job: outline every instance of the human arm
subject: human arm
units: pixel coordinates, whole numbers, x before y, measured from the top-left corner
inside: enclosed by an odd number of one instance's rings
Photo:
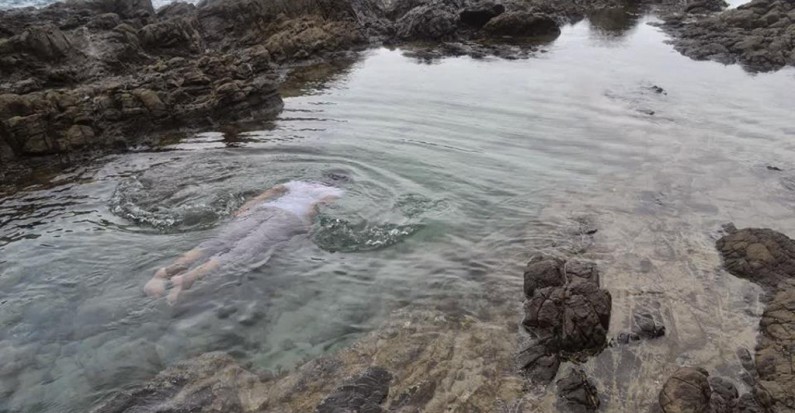
[[[234,217],[239,217],[247,213],[250,209],[258,204],[266,201],[269,199],[277,197],[283,195],[288,189],[283,185],[276,185],[244,203],[240,208],[233,213]]]

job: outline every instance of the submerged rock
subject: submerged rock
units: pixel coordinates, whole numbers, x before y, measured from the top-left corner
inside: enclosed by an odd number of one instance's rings
[[[379,406],[386,398],[389,390],[389,384],[393,376],[385,369],[378,367],[372,367],[337,389],[319,404],[315,412],[320,413],[359,412],[364,413],[379,413],[385,410]]]
[[[193,359],[179,363],[163,371],[145,386],[131,391],[118,393],[92,413],[144,413],[167,412],[181,413],[185,412],[208,413],[213,412],[236,413],[260,412],[267,404],[268,394],[261,379],[241,367],[230,357],[223,353],[208,353]]]
[[[525,317],[522,323],[531,336],[531,340],[525,344],[519,355],[519,362],[531,378],[549,383],[555,375],[561,359],[578,359],[585,355],[601,351],[606,345],[606,334],[609,327],[611,307],[611,297],[609,292],[599,288],[599,274],[595,264],[571,260],[567,261],[555,258],[539,256],[533,258],[527,266],[524,275]]]
[[[558,410],[565,413],[583,413],[596,412],[600,404],[596,387],[582,370],[572,370],[569,375],[557,381],[558,391]]]

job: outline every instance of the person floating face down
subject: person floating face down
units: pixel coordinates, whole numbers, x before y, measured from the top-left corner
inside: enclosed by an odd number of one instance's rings
[[[181,292],[190,288],[195,281],[222,268],[226,270],[240,271],[264,264],[275,250],[297,235],[306,233],[319,205],[334,201],[343,195],[343,189],[323,184],[299,181],[293,181],[271,188],[250,200],[234,213],[234,219],[221,229],[217,236],[204,242],[176,259],[171,265],[158,269],[144,287],[144,292],[151,297],[159,297],[165,295],[169,282],[172,286],[166,298],[170,305],[176,303]]]

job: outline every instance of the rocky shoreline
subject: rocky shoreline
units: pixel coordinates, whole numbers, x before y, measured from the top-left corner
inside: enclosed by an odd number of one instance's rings
[[[727,64],[739,63],[749,71],[774,71],[787,66],[795,66],[795,1],[755,0],[732,9],[717,13],[712,13],[721,10],[727,5],[720,0],[691,3],[700,6],[696,8],[688,7],[685,12],[668,15],[662,27],[673,36],[672,43],[676,50],[689,57],[699,60],[712,60]]]
[[[283,105],[277,88],[293,68],[350,55],[358,50],[381,45],[419,45],[414,52],[421,57],[452,55],[524,57],[560,33],[560,26],[599,12],[629,6],[625,0],[556,1],[542,0],[514,0],[499,2],[468,0],[307,0],[284,2],[273,0],[207,0],[196,6],[178,1],[155,11],[149,0],[73,0],[39,9],[0,10],[0,159],[5,165],[24,158],[78,152],[122,150],[138,144],[155,145],[164,133],[212,128],[240,121],[265,121],[278,114]],[[792,2],[756,0],[745,6],[714,15],[725,3],[698,1],[669,7],[683,12],[670,14],[664,26],[673,36],[676,48],[688,56],[730,62],[738,61],[752,68],[770,71],[795,62]],[[633,7],[649,3],[631,0]]]
[[[512,39],[557,36],[561,22],[584,11],[576,2],[550,3],[531,7],[523,3],[477,3],[461,0],[416,2],[403,0],[388,5],[370,0],[311,0],[284,2],[269,0],[213,0],[194,5],[176,2],[155,11],[149,0],[88,0],[54,4],[45,8],[0,11],[0,120],[0,156],[4,159],[46,155],[89,149],[122,149],[143,141],[153,142],[160,133],[177,130],[198,130],[242,120],[269,120],[283,108],[277,88],[291,68],[346,55],[367,46],[422,41],[445,45],[445,54],[499,53],[499,45],[481,46],[472,40],[492,39],[500,43]],[[606,5],[595,1],[594,8]]]

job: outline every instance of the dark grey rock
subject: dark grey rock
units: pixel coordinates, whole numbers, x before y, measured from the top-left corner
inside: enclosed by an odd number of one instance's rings
[[[371,367],[361,374],[353,378],[325,398],[316,408],[316,413],[342,413],[347,412],[370,413],[380,413],[385,411],[380,405],[388,395],[389,385],[393,376],[385,369],[378,367]]]
[[[595,412],[598,410],[600,403],[596,387],[582,370],[572,370],[567,376],[557,381],[558,394],[557,406],[560,412],[571,413],[584,413]]]
[[[574,359],[601,351],[606,346],[606,333],[609,326],[611,306],[611,298],[609,292],[599,288],[599,275],[595,264],[573,260],[567,261],[551,257],[537,256],[528,263],[524,275],[524,289],[526,300],[524,305],[525,315],[523,325],[532,338],[529,343],[525,344],[520,354],[520,364],[531,378],[548,382],[554,377],[561,358]]]
[[[659,395],[659,403],[664,413],[705,413],[709,410],[711,391],[708,380],[708,373],[702,369],[687,367],[683,367],[676,371],[665,383]]]
[[[560,28],[557,22],[546,14],[526,11],[510,11],[501,14],[489,20],[487,24],[483,26],[483,30],[493,36],[532,37],[539,37],[544,36],[551,37],[555,37],[560,34]]]

